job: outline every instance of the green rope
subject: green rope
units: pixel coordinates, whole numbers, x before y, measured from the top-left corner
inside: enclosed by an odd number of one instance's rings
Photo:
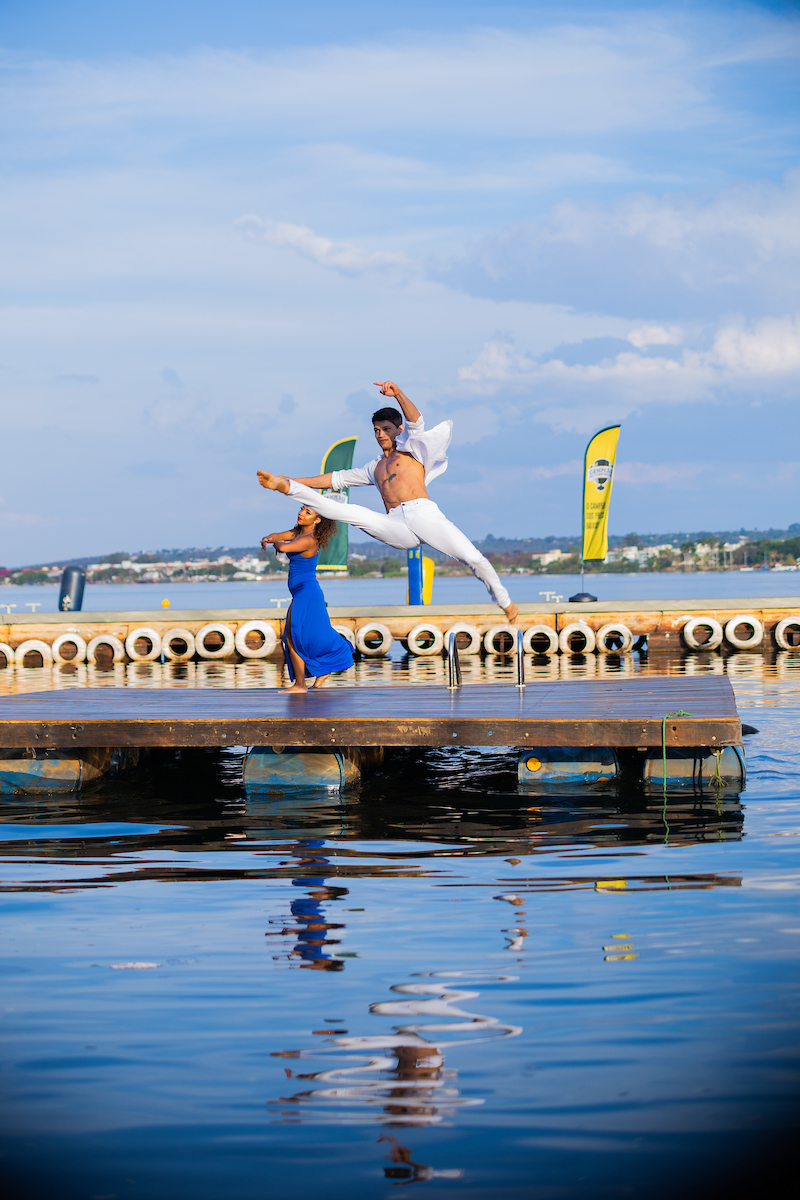
[[[666,743],[666,723],[668,718],[692,716],[693,714],[680,709],[675,712],[664,714],[662,722],[662,753],[663,775],[663,796],[662,819],[665,829],[665,844],[668,844],[668,840],[670,831],[667,819],[667,788]]]

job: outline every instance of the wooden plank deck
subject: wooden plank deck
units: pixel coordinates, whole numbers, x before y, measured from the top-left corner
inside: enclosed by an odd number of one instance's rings
[[[452,691],[439,685],[340,688],[293,696],[272,689],[88,688],[24,694],[0,699],[0,747],[166,746],[285,745],[309,747],[362,746],[535,745],[647,747],[661,746],[663,717],[681,709],[689,715],[666,720],[667,746],[722,746],[741,742],[741,727],[730,682],[726,676],[690,677],[672,675],[618,680],[533,682],[521,691],[508,684],[474,684]]]

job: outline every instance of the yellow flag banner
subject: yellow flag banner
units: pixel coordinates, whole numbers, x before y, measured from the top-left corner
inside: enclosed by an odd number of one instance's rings
[[[617,443],[620,426],[614,425],[600,431],[592,437],[587,447],[584,468],[582,560],[603,560],[608,552],[607,526],[609,505],[614,473]]]

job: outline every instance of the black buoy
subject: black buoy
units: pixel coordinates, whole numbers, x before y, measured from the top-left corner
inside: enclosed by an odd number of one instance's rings
[[[69,566],[63,571],[58,604],[59,612],[81,611],[86,577],[86,572],[84,568]]]

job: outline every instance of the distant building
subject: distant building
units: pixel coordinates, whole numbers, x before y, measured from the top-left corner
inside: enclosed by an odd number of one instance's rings
[[[645,565],[652,559],[657,558],[663,554],[673,552],[674,548],[671,543],[643,547],[627,546],[618,546],[610,549],[604,561],[610,563],[626,561],[635,562],[641,566]]]

